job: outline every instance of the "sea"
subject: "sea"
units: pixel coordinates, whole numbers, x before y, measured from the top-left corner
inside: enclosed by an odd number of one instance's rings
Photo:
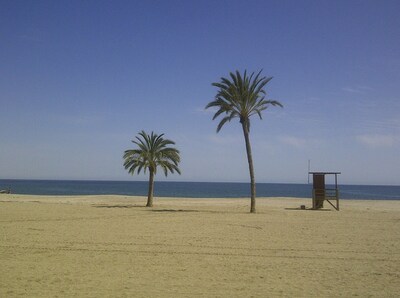
[[[0,179],[0,190],[9,188],[13,194],[52,195],[121,195],[146,196],[148,189],[148,181],[103,181],[81,180],[22,180]],[[250,191],[249,183],[198,182],[155,182],[155,183],[154,195],[160,197],[208,198],[238,198],[249,197]],[[400,186],[364,185],[346,185],[338,185],[341,199],[388,200],[400,200]],[[310,198],[312,195],[312,184],[263,183],[256,183],[257,197],[293,197]]]

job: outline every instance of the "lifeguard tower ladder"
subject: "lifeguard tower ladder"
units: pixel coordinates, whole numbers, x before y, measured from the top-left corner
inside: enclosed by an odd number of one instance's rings
[[[339,212],[339,191],[337,183],[337,175],[342,174],[339,172],[308,172],[313,175],[313,202],[312,200],[313,205],[313,209],[319,209],[323,208],[323,204],[325,200],[335,209]],[[335,188],[325,188],[325,175],[335,175]]]

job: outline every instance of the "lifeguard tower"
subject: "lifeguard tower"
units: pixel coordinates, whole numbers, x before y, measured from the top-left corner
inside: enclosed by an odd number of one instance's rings
[[[339,193],[337,181],[337,175],[342,174],[339,172],[308,172],[313,175],[313,184],[312,201],[313,205],[312,208],[314,210],[323,208],[324,201],[326,201],[335,209],[339,212]],[[326,188],[325,183],[325,175],[334,175],[335,185],[334,183],[334,188]]]

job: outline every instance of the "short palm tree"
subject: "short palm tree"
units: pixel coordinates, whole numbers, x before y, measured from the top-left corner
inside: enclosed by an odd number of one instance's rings
[[[158,166],[161,167],[164,172],[165,176],[167,176],[168,172],[175,173],[173,172],[181,173],[178,167],[180,160],[179,151],[175,148],[168,146],[176,144],[173,141],[163,138],[164,134],[158,135],[153,132],[149,135],[142,130],[137,137],[136,135],[136,140],[131,141],[139,147],[136,149],[132,149],[124,151],[124,167],[133,175],[135,171],[139,174],[143,168],[145,174],[147,169],[149,172],[149,185],[148,192],[147,207],[152,207],[153,205],[154,179]]]
[[[226,122],[230,122],[233,118],[238,118],[242,126],[244,136],[249,167],[251,187],[251,205],[250,212],[253,213],[256,211],[255,204],[256,191],[253,161],[249,136],[250,128],[250,116],[257,115],[262,119],[261,112],[266,109],[269,105],[282,107],[282,104],[274,100],[265,100],[266,94],[264,89],[265,85],[273,78],[261,76],[261,71],[255,75],[254,71],[249,77],[245,70],[243,76],[237,71],[234,73],[230,72],[230,79],[222,77],[219,82],[211,84],[219,89],[214,100],[209,103],[205,109],[213,107],[218,108],[212,120],[223,114],[223,117],[216,128],[218,133]]]

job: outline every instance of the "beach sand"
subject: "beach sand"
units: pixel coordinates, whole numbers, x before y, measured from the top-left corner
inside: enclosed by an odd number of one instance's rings
[[[195,199],[155,198],[155,208],[145,208],[145,197],[113,196],[80,196],[72,197],[0,195],[0,297],[191,297],[195,296],[214,297],[344,297],[354,296],[367,297],[398,297],[400,290],[400,201],[341,201],[341,211],[329,210],[324,211],[296,210],[300,205],[311,206],[311,199],[273,198],[257,198],[257,214],[249,214],[249,199]]]

